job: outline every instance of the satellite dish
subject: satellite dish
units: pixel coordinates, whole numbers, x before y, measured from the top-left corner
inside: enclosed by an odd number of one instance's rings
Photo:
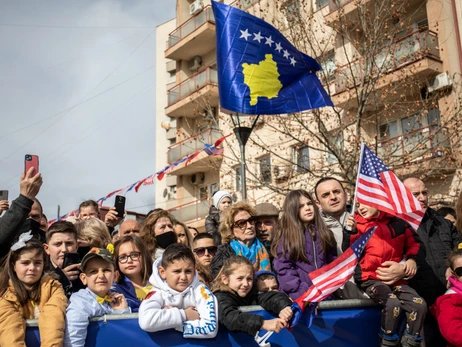
[[[163,196],[164,198],[168,195],[168,191],[166,187],[163,192]]]

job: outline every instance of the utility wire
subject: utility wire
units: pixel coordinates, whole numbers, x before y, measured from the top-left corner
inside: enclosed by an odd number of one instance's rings
[[[0,26],[7,27],[20,27],[43,28],[51,28],[74,29],[155,29],[155,27],[151,26],[74,26],[52,25],[30,24],[5,23],[0,23]]]

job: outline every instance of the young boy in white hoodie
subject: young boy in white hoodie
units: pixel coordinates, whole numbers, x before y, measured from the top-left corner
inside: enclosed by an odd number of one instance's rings
[[[218,332],[217,309],[217,300],[207,286],[200,282],[195,267],[195,259],[193,253],[187,246],[178,243],[169,245],[161,257],[154,262],[152,274],[149,281],[154,287],[142,302],[139,311],[139,324],[142,329],[149,332],[153,332],[172,328],[182,332],[185,338],[214,338]]]

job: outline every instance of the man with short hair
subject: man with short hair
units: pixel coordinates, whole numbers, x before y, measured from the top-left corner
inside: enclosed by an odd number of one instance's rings
[[[420,264],[416,275],[411,279],[409,283],[425,300],[428,307],[434,304],[437,298],[445,293],[446,289],[446,273],[448,268],[447,259],[449,253],[462,241],[460,235],[455,227],[449,221],[438,215],[433,209],[428,206],[428,190],[423,181],[417,178],[411,177],[404,180],[403,182],[406,187],[417,199],[425,210],[425,214],[419,226],[417,232],[425,247],[426,253],[425,263]],[[427,314],[424,325],[425,340],[427,346],[445,346],[446,343],[440,333],[436,319],[431,314]]]
[[[119,226],[119,238],[132,234],[136,236],[140,236],[141,225],[137,220],[131,219],[129,219],[125,221]]]
[[[257,236],[261,242],[271,241],[273,236],[274,230],[277,225],[279,214],[279,210],[275,206],[270,203],[260,203],[255,206],[256,214],[256,224]]]

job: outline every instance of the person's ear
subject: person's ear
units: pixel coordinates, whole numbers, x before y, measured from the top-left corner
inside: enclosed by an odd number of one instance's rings
[[[49,248],[48,244],[43,244],[44,249],[46,254],[49,255],[50,255]]]
[[[221,282],[226,285],[229,285],[229,279],[226,275],[222,274],[221,277]]]
[[[318,199],[314,199],[315,203],[317,206],[320,211],[322,209],[321,206],[321,205]]]
[[[118,279],[120,274],[118,270],[115,270],[114,273],[113,282],[117,282]]]
[[[87,278],[85,274],[86,273],[81,272],[83,273],[80,273],[79,277],[81,281],[84,285],[85,285],[89,284],[87,282]]]
[[[159,266],[159,273],[160,277],[164,280],[166,280],[166,273],[165,269],[161,266]]]

